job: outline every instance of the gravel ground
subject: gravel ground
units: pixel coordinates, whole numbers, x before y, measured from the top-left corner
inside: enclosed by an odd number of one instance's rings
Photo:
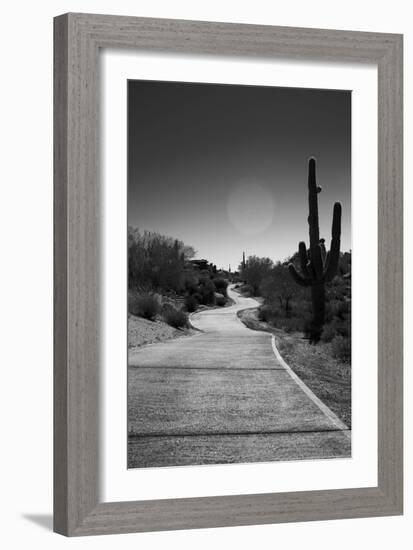
[[[176,329],[170,326],[161,320],[151,321],[131,315],[128,315],[128,349],[134,349],[149,344],[166,341],[172,339],[196,333],[191,329]]]

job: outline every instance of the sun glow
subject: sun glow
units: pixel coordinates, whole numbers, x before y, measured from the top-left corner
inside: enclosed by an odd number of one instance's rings
[[[245,235],[257,235],[268,229],[273,220],[275,207],[273,198],[269,191],[257,182],[240,182],[232,187],[228,196],[227,207],[228,218],[236,230]]]

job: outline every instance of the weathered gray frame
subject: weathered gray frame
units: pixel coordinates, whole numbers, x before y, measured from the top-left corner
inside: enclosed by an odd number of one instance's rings
[[[64,14],[54,20],[55,59],[55,139],[54,146],[55,230],[54,446],[54,531],[68,536],[258,524],[401,514],[403,501],[402,390],[402,35],[390,34],[216,23],[83,14]],[[100,221],[99,216],[99,77],[98,64],[99,48],[108,47],[263,57],[281,57],[376,63],[378,67],[378,209],[379,306],[378,425],[378,486],[367,488],[126,502],[102,503],[99,499],[99,264]]]

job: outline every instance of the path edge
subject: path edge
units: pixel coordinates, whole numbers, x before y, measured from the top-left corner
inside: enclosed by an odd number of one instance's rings
[[[272,334],[271,341],[273,352],[277,360],[284,368],[290,376],[297,384],[300,388],[311,400],[328,418],[339,430],[343,431],[345,436],[351,439],[351,431],[345,423],[338,418],[333,411],[323,403],[301,379],[297,375],[285,361],[282,357],[276,346],[274,334],[273,336]]]

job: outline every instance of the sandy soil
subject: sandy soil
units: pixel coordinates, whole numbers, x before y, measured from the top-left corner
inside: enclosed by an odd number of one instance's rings
[[[175,329],[163,321],[159,320],[153,322],[142,318],[130,315],[128,317],[128,349],[131,350],[149,344],[161,342],[195,333],[195,331],[191,329]]]

